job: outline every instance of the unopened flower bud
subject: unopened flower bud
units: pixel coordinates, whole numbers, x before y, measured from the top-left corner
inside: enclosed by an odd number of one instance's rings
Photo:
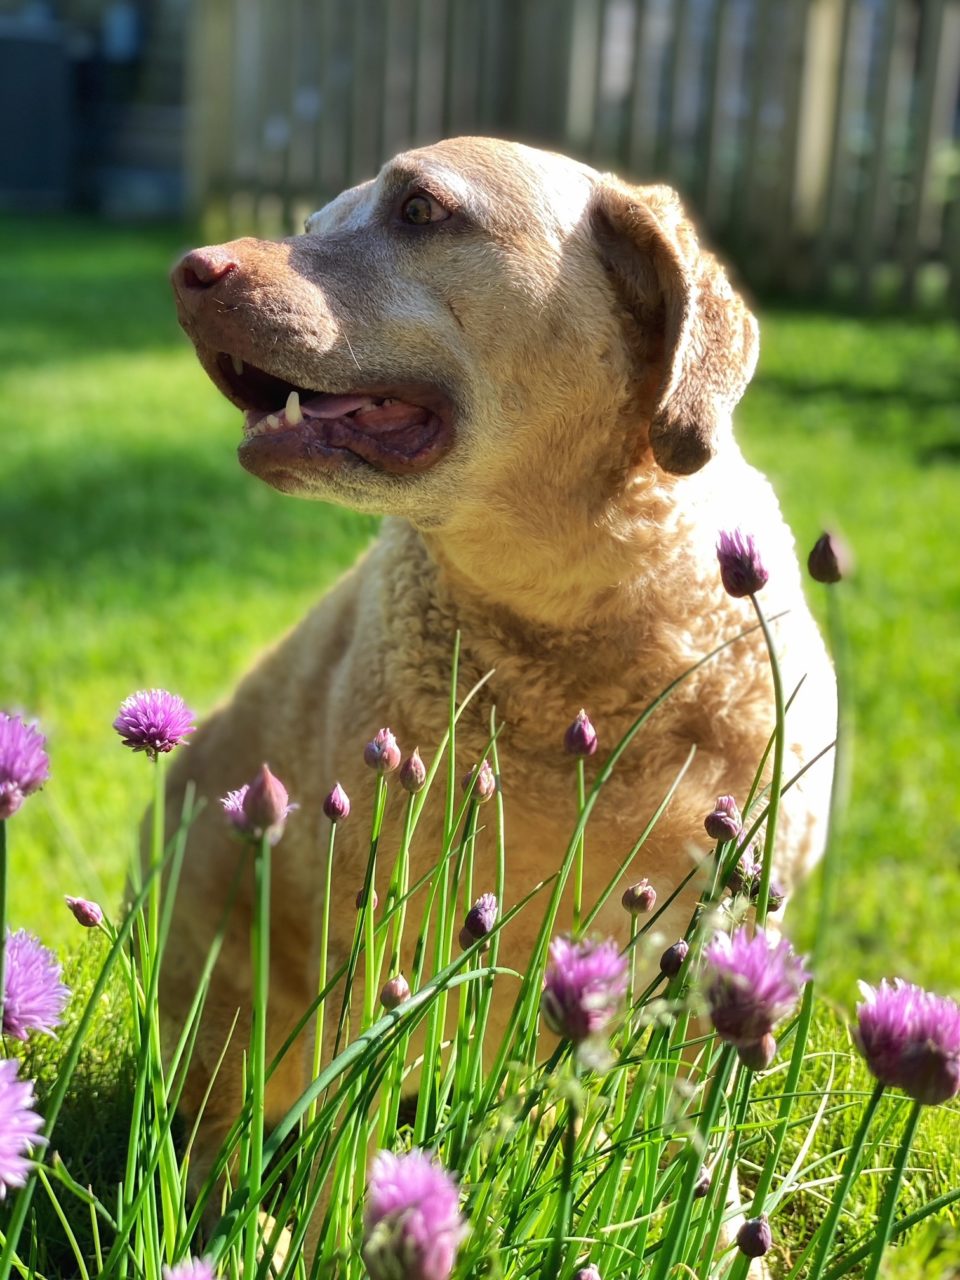
[[[686,940],[681,939],[665,950],[660,959],[659,965],[661,973],[670,978],[674,977],[678,974],[689,951],[689,945]]]
[[[356,906],[357,910],[362,910],[365,905],[365,897],[363,888],[361,888],[356,895]],[[372,888],[372,906],[374,911],[379,907],[379,900],[376,888]]]
[[[854,566],[851,553],[844,541],[835,534],[824,532],[817,541],[809,554],[807,565],[810,575],[815,581],[826,584],[833,584],[850,575]]]
[[[403,763],[398,776],[402,787],[411,794],[419,793],[424,787],[426,780],[426,768],[417,748],[414,748],[413,752]]]
[[[366,744],[363,754],[364,763],[382,775],[395,771],[401,763],[401,752],[394,735],[389,728],[384,727],[380,729],[372,740]]]
[[[478,768],[474,767],[463,779],[462,784],[463,792],[469,794],[473,787],[473,796],[477,803],[484,803],[492,797],[496,789],[496,777],[488,761],[484,759]]]
[[[776,912],[781,908],[787,895],[778,881],[771,880],[768,886],[768,893],[767,904],[769,912]],[[759,874],[753,884],[750,891],[751,898],[756,901],[759,895]]]
[[[714,840],[725,842],[737,839],[743,830],[742,818],[734,797],[730,795],[718,797],[713,811],[707,815],[704,824],[707,834]]]
[[[729,595],[739,598],[755,594],[767,583],[769,575],[763,564],[753,537],[738,529],[731,532],[721,531],[716,549],[723,586]]]
[[[649,913],[655,905],[657,898],[656,892],[647,879],[645,878],[624,890],[621,900],[622,905],[627,912],[634,916]]]
[[[65,901],[77,922],[85,928],[94,928],[100,925],[103,919],[103,912],[100,906],[93,901],[66,896]]]
[[[776,1057],[777,1047],[776,1041],[772,1034],[768,1033],[758,1042],[748,1045],[737,1046],[738,1056],[743,1065],[752,1071],[762,1071],[767,1069]]]
[[[333,824],[344,820],[349,816],[351,807],[349,797],[338,781],[334,787],[323,800],[323,813]]]
[[[388,1011],[396,1008],[410,998],[411,992],[408,982],[402,974],[398,974],[385,983],[380,994],[381,1005]]]
[[[737,1244],[741,1252],[751,1258],[762,1257],[768,1252],[772,1244],[772,1234],[766,1213],[756,1218],[747,1219],[740,1228],[737,1234]]]
[[[244,801],[244,811],[255,829],[263,831],[271,831],[284,823],[290,809],[288,793],[282,782],[272,772],[264,762],[250,783]]]
[[[498,901],[493,893],[485,893],[478,898],[471,909],[467,913],[459,937],[461,947],[465,950],[488,935],[496,922],[498,914]]]
[[[701,1166],[693,1191],[694,1198],[703,1198],[708,1195],[712,1184],[712,1177],[710,1172],[706,1165]]]
[[[564,748],[567,753],[576,757],[585,757],[593,755],[597,751],[598,739],[596,731],[585,710],[581,708],[576,717],[565,732],[564,741]]]

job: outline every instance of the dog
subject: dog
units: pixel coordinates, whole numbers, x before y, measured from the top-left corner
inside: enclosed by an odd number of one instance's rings
[[[337,833],[329,961],[331,972],[349,954],[368,855],[373,785],[362,747],[384,725],[430,761],[447,726],[452,645],[460,632],[459,693],[493,673],[457,726],[457,776],[481,761],[495,704],[506,819],[506,906],[556,870],[577,817],[575,771],[562,746],[566,727],[586,707],[603,745],[586,763],[588,781],[636,716],[673,680],[723,642],[747,632],[682,682],[633,741],[599,798],[587,831],[584,901],[593,903],[695,749],[692,762],[623,884],[646,875],[664,899],[712,845],[702,827],[718,793],[745,797],[775,724],[769,660],[750,602],[724,593],[715,556],[718,532],[740,527],[754,535],[770,577],[761,599],[774,630],[788,694],[803,684],[787,715],[787,777],[825,749],[835,736],[835,683],[830,661],[804,600],[794,546],[769,483],[742,458],[730,418],[756,366],[758,324],[698,237],[675,192],[663,186],[633,186],[570,159],[509,142],[462,137],[402,154],[307,219],[305,233],[276,242],[246,238],[190,251],[172,272],[179,318],[209,378],[246,415],[239,462],[282,493],[328,501],[386,517],[375,544],[305,619],[262,659],[179,755],[169,777],[169,815],[177,818],[188,781],[207,804],[190,832],[161,993],[167,1026],[181,1028],[242,850],[217,801],[268,762],[298,804],[273,859],[268,1057],[278,1050],[316,993],[326,794],[339,779],[354,809]],[[193,1160],[202,1177],[239,1110],[250,1001],[250,879],[241,875],[181,1105],[195,1116],[226,1042],[231,1046],[204,1109]],[[823,758],[784,795],[774,871],[786,892],[815,864],[824,840],[831,769]],[[307,1084],[313,1049],[304,1034],[269,1081],[267,1123],[279,1120]],[[413,881],[439,856],[442,803],[426,805],[412,848]],[[539,921],[527,910],[502,931],[501,959],[522,970]],[[661,921],[671,942],[682,934],[701,888],[694,878]],[[478,834],[474,885],[494,888],[493,822]],[[382,849],[397,847],[406,795],[389,786]],[[614,894],[594,927],[624,938],[629,926]]]

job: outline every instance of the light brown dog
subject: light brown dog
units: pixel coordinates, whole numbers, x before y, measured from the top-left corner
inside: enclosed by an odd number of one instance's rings
[[[239,460],[251,472],[282,491],[388,515],[376,544],[316,609],[257,666],[182,752],[171,775],[171,813],[190,778],[208,803],[190,837],[163,997],[171,1024],[183,1019],[241,850],[217,802],[267,761],[300,806],[274,856],[269,1052],[275,1051],[315,994],[325,822],[320,802],[338,778],[353,800],[353,813],[338,831],[330,965],[340,964],[350,946],[366,861],[373,786],[361,749],[381,726],[390,725],[406,753],[418,744],[429,761],[446,727],[449,671],[455,631],[462,633],[460,693],[491,669],[496,672],[459,727],[457,772],[464,774],[482,755],[495,702],[506,808],[507,906],[557,867],[575,820],[575,776],[562,735],[582,705],[603,739],[588,777],[646,704],[695,661],[756,621],[749,603],[725,595],[714,554],[719,530],[741,527],[754,534],[771,577],[761,599],[776,628],[788,694],[806,678],[788,717],[788,776],[831,742],[836,727],[833,673],[802,596],[794,546],[768,482],[745,462],[732,436],[731,413],[755,368],[758,326],[713,257],[701,248],[675,193],[661,186],[634,188],[558,155],[487,139],[457,139],[403,155],[311,217],[305,234],[276,243],[247,238],[190,252],[173,272],[180,320],[213,382],[247,415]],[[744,797],[773,727],[773,700],[763,638],[755,629],[685,681],[636,738],[603,793],[588,830],[585,899],[592,903],[653,813],[695,744],[695,760],[626,880],[646,875],[664,898],[709,846],[702,821],[720,792]],[[197,1158],[203,1167],[239,1108],[239,1060],[249,1007],[249,883],[243,881],[214,982],[183,1105],[195,1111],[238,1009],[241,1021],[206,1112]],[[776,874],[788,890],[820,855],[830,767],[821,762],[785,795]],[[305,1042],[273,1077],[267,1119],[280,1117],[306,1084],[311,1047]],[[427,807],[413,846],[414,878],[438,858],[441,803]],[[502,956],[520,969],[539,921],[528,910],[504,932]],[[671,941],[685,928],[698,888],[692,884],[663,921]],[[391,786],[383,850],[395,849],[404,795]],[[490,833],[480,835],[477,889],[494,887]],[[627,926],[616,895],[596,925],[621,936]]]

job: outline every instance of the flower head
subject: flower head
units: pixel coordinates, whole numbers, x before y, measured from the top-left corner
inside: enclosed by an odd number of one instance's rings
[[[865,999],[857,1008],[858,1021],[854,1036],[872,1074],[883,1084],[897,1086],[922,1104],[937,1105],[960,1093],[960,1006],[951,999],[930,993],[917,986],[895,979],[891,985],[884,981],[875,989],[862,982],[860,987]]]
[[[833,584],[850,575],[853,569],[853,557],[845,542],[835,534],[824,532],[814,545],[808,557],[807,565],[810,575],[815,581],[826,584]]]
[[[671,979],[678,975],[689,952],[689,943],[684,939],[680,939],[665,950],[660,957],[659,966],[661,973]]]
[[[737,529],[731,532],[721,531],[716,549],[719,562],[722,583],[729,595],[739,598],[754,594],[767,583],[769,575],[762,562],[753,537]]]
[[[459,1208],[459,1191],[451,1175],[419,1148],[401,1155],[382,1151],[375,1156],[369,1171],[364,1222],[363,1258],[372,1280],[448,1280],[466,1230]]]
[[[745,1220],[739,1230],[736,1238],[738,1247],[742,1253],[751,1258],[762,1257],[768,1252],[772,1245],[772,1234],[766,1214],[761,1214],[759,1217]]]
[[[62,969],[53,952],[43,946],[35,936],[23,930],[12,933],[8,931],[5,950],[4,992],[2,1032],[24,1041],[32,1030],[51,1034],[59,1023],[71,991],[60,981]]]
[[[162,1266],[162,1280],[215,1280],[215,1275],[212,1260],[188,1258],[172,1267]]]
[[[737,839],[743,831],[742,817],[733,795],[725,795],[717,798],[714,810],[709,813],[704,822],[705,831],[714,840],[725,842]]]
[[[495,895],[488,892],[480,896],[467,913],[459,937],[460,946],[465,950],[476,942],[485,938],[493,928],[499,913],[499,905]]]
[[[774,947],[761,929],[752,936],[746,927],[741,927],[732,935],[719,932],[704,951],[705,971],[705,991],[714,1027],[721,1039],[737,1046],[747,1048],[758,1045],[795,1006],[803,986],[810,976],[788,941],[782,940]]]
[[[473,797],[477,804],[484,803],[492,797],[496,790],[496,776],[488,761],[484,759],[479,766],[475,766],[462,780],[462,788],[465,794],[470,794],[472,789]]]
[[[282,836],[287,818],[298,806],[289,802],[288,792],[281,781],[273,774],[267,765],[263,764],[251,782],[236,790],[228,792],[221,800],[226,816],[240,835],[253,842],[258,842],[266,836],[271,845],[276,845]]]
[[[415,747],[412,753],[403,763],[400,769],[399,778],[402,787],[410,794],[417,794],[422,790],[426,782],[426,768],[419,752],[419,748]]]
[[[32,1165],[27,1156],[33,1146],[44,1144],[46,1140],[37,1134],[43,1123],[42,1118],[33,1111],[34,1097],[32,1080],[21,1081],[18,1077],[18,1062],[4,1058],[0,1063],[0,1200],[5,1198],[7,1189],[24,1186]]]
[[[20,717],[0,713],[0,821],[8,818],[18,811],[26,797],[41,787],[49,779],[49,761],[45,748],[45,738],[35,726],[24,722]]]
[[[325,815],[333,824],[344,820],[349,816],[351,807],[349,797],[338,781],[334,787],[324,799],[322,807]]]
[[[100,906],[95,902],[81,898],[65,896],[65,901],[77,922],[86,928],[94,928],[100,925],[103,919],[103,912]]]
[[[596,751],[598,746],[598,735],[585,710],[581,708],[576,717],[566,731],[564,738],[564,747],[567,753],[577,757],[585,757],[593,755]]]
[[[397,974],[386,982],[380,992],[380,1003],[386,1010],[393,1010],[410,998],[411,992],[408,982],[402,974]]]
[[[380,729],[372,740],[368,742],[364,748],[363,757],[365,763],[380,774],[385,775],[396,770],[401,762],[401,752],[394,735],[389,728],[384,727]]]
[[[547,1024],[555,1034],[577,1043],[602,1032],[614,1016],[628,985],[627,962],[613,938],[600,942],[588,939],[578,941],[560,937],[551,940],[540,1009]]]
[[[193,713],[179,696],[160,689],[138,691],[123,701],[113,725],[125,745],[136,751],[144,751],[153,761],[160,754],[169,752],[194,731]]]
[[[647,879],[643,878],[635,884],[628,887],[623,893],[621,899],[621,904],[628,913],[634,916],[649,913],[656,904],[657,897],[656,892]]]

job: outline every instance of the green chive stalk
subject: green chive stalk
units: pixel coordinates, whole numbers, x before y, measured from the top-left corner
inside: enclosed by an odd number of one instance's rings
[[[864,1280],[876,1280],[879,1274],[884,1252],[891,1235],[897,1202],[907,1159],[915,1137],[923,1105],[920,1101],[914,1101],[907,1120],[885,1191],[877,1224],[873,1250],[864,1273]]]
[[[266,1081],[266,1022],[269,986],[270,941],[270,893],[271,847],[269,836],[264,833],[255,858],[254,875],[255,880],[254,909],[251,932],[251,946],[253,989],[253,1007],[251,1025],[250,1060],[251,1116],[247,1179],[250,1216],[247,1224],[244,1275],[255,1276],[259,1218],[256,1207],[260,1194],[263,1172],[264,1108]]]

